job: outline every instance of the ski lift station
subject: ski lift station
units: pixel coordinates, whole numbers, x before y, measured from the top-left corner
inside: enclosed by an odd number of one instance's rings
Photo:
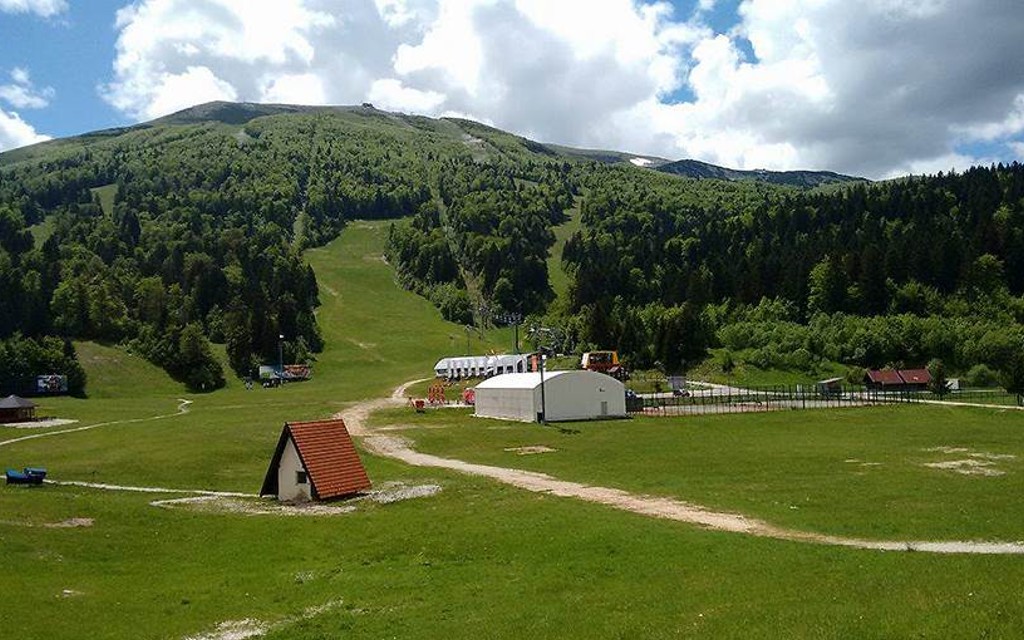
[[[436,377],[448,379],[459,379],[477,377],[488,377],[501,374],[528,372],[529,368],[529,354],[447,357],[438,361],[434,368]]]
[[[543,374],[543,398],[541,388],[541,372],[512,373],[493,376],[475,387],[475,416],[524,421],[540,421],[545,410],[547,421],[573,421],[618,418],[626,418],[625,389],[623,383],[607,375],[587,370],[551,371]]]

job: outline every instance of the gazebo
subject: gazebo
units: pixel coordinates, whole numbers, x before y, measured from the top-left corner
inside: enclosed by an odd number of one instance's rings
[[[0,401],[0,423],[15,422],[23,422],[30,421],[35,419],[35,410],[37,406],[34,402],[25,399],[15,395],[10,395]]]

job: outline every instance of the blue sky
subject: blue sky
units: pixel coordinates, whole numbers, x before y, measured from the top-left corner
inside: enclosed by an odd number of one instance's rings
[[[380,108],[433,115],[467,116],[544,141],[623,150],[670,158],[690,157],[740,168],[823,168],[876,178],[1024,159],[1024,71],[1018,41],[1024,30],[1024,4],[1014,0],[787,0],[677,0],[671,3],[624,0],[280,0],[268,4],[241,0],[0,0],[0,79],[0,151],[40,140],[142,121],[210,99],[336,104],[372,101]]]
[[[0,13],[0,41],[15,44],[3,48],[0,58],[0,73],[6,75],[14,68],[28,69],[34,85],[54,88],[54,95],[47,108],[20,111],[22,117],[31,122],[38,131],[57,137],[77,134],[130,121],[101,98],[97,85],[110,80],[116,36],[114,12],[126,3],[122,0],[91,0],[69,4],[67,11],[48,19],[31,13]]]

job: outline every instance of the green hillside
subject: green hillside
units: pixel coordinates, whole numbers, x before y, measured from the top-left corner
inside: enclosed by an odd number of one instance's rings
[[[192,391],[210,391],[254,374],[261,363],[316,361],[332,339],[347,339],[318,321],[321,305],[330,303],[309,263],[354,220],[387,220],[379,229],[381,249],[402,286],[427,300],[468,338],[494,329],[513,314],[558,330],[554,350],[571,354],[594,348],[616,348],[631,368],[679,372],[705,359],[711,347],[739,353],[758,369],[788,369],[797,377],[814,376],[824,361],[855,367],[920,366],[938,358],[953,375],[1001,376],[1004,386],[1024,389],[1024,324],[1024,167],[1018,164],[885,182],[803,190],[721,171],[696,180],[633,166],[631,154],[577,150],[538,142],[461,118],[436,119],[381,111],[372,106],[320,107],[217,102],[194,107],[149,123],[64,139],[0,155],[0,281],[10,302],[0,309],[0,340],[17,364],[0,383],[11,392],[37,371],[69,367],[70,352],[53,341],[71,339],[121,345],[151,362]],[[821,172],[798,176],[805,187],[831,177]],[[352,352],[361,361],[395,356]],[[460,342],[456,332],[447,333],[450,351]]]
[[[1020,539],[1019,475],[1024,457],[1020,412],[948,406],[907,406],[607,421],[559,429],[475,419],[455,408],[420,415],[405,407],[374,415],[371,425],[429,454],[549,474],[551,479],[730,510],[809,534],[784,540],[713,530],[371,454],[355,440],[380,499],[333,503],[331,515],[256,513],[268,503],[244,496],[196,496],[193,491],[258,492],[283,422],[328,417],[412,379],[429,377],[440,356],[508,349],[511,331],[494,320],[506,310],[561,330],[558,351],[615,346],[632,365],[686,367],[709,352],[739,380],[748,369],[800,379],[838,367],[945,359],[953,369],[1021,378],[1024,172],[1018,165],[825,192],[665,175],[624,164],[598,162],[476,123],[386,113],[369,107],[319,108],[213,103],[137,127],[52,142],[0,156],[0,361],[11,380],[43,368],[82,368],[81,397],[41,398],[39,412],[77,423],[0,431],[0,468],[46,465],[53,480],[107,485],[0,486],[0,536],[5,580],[0,615],[5,633],[18,638],[343,638],[1014,637],[1023,611],[1018,585],[1024,569],[1014,556],[890,552],[836,546],[829,535],[899,541],[951,536],[971,541]],[[312,381],[247,390],[238,376],[277,360],[280,347],[286,360],[312,363]],[[966,475],[942,465],[952,462],[993,475]],[[522,458],[520,448],[543,445],[548,453]]]
[[[533,493],[450,471],[406,465],[362,452],[375,488],[441,487],[435,495],[386,503],[360,501],[334,505],[355,510],[330,516],[257,515],[215,505],[264,506],[255,500],[161,503],[194,495],[53,485],[35,489],[0,484],[0,528],[7,582],[0,608],[7,633],[20,638],[215,637],[264,629],[268,638],[378,637],[537,638],[672,637],[705,632],[717,637],[773,636],[811,637],[953,635],[1013,636],[1021,608],[1017,585],[1022,569],[1012,557],[886,552],[753,537],[662,520],[545,493]],[[403,408],[375,418],[432,453],[547,473],[560,478],[716,505],[807,530],[866,537],[958,535],[967,539],[1018,538],[1015,475],[1024,459],[1017,413],[946,407],[903,407],[603,422],[563,432],[534,425],[483,424],[455,409],[420,415]],[[395,285],[393,269],[380,259],[389,223],[355,221],[328,245],[306,253],[317,274],[325,346],[311,382],[249,391],[237,383],[215,394],[190,394],[156,368],[121,350],[88,342],[75,345],[96,391],[88,399],[45,400],[45,413],[79,419],[74,432],[7,444],[21,429],[0,433],[0,462],[7,466],[45,463],[54,479],[146,487],[256,492],[284,421],[329,416],[357,398],[379,396],[400,380],[424,375],[462,328],[442,321],[427,301]],[[921,467],[953,447],[975,447],[1012,472],[1000,477],[968,477]],[[540,443],[555,449],[545,456],[519,457],[506,449]]]

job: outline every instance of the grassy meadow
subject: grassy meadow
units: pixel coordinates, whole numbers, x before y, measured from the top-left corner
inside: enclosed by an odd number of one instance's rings
[[[326,517],[291,517],[159,508],[149,502],[179,496],[54,486],[29,488],[0,485],[0,544],[3,580],[0,625],[7,637],[176,639],[214,633],[224,622],[249,620],[273,639],[356,638],[680,638],[1017,637],[1024,612],[1024,557],[877,552],[749,537],[645,517],[435,469],[422,469],[363,454],[374,484],[440,485],[438,495],[385,504],[360,501],[352,513]],[[623,421],[573,425],[571,431],[475,419],[458,410],[381,412],[374,421],[409,425],[402,433],[424,451],[475,461],[542,471],[558,477],[680,499],[747,514],[793,529],[883,539],[1024,540],[1019,478],[1024,470],[1024,416],[1014,412],[917,406]],[[121,349],[86,343],[77,346],[90,377],[87,399],[45,399],[40,413],[78,419],[78,424],[44,430],[0,429],[0,465],[45,465],[54,479],[253,493],[258,490],[283,421],[329,416],[357,400],[385,395],[399,382],[429,376],[436,358],[465,350],[466,331],[443,321],[429,303],[396,287],[392,271],[380,258],[386,224],[356,222],[333,244],[307,253],[320,283],[319,319],[328,347],[316,363],[312,382],[248,391],[236,381],[212,395],[190,395],[162,372]],[[965,476],[921,464],[986,453],[1003,476]],[[506,332],[471,336],[472,350],[501,349],[511,341]],[[555,453],[518,457],[504,448],[548,444]],[[13,438],[92,425],[96,428],[10,443]],[[92,519],[91,526],[57,526],[76,519]],[[947,455],[938,446],[970,450]]]

